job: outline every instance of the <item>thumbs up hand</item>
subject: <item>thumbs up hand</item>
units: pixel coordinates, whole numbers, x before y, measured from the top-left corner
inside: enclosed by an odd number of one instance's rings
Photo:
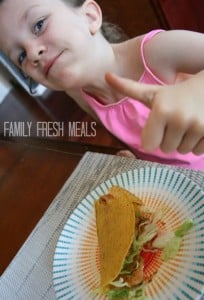
[[[144,84],[128,79],[123,78],[111,73],[106,73],[106,80],[112,88],[125,95],[129,96],[138,100],[150,108],[151,110],[149,117],[143,129],[141,138],[143,147],[146,151],[152,151],[159,147],[164,152],[168,153],[176,150],[181,153],[187,153],[192,151],[193,153],[198,155],[204,153],[204,72],[202,71],[189,79],[174,85],[163,86]]]

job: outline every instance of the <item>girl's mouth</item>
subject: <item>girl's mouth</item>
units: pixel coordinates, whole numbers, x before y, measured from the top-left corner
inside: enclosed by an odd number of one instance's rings
[[[61,55],[63,52],[63,51],[61,52],[57,55],[51,59],[49,60],[48,61],[45,65],[43,69],[44,73],[46,77],[49,75],[50,70],[57,60]]]

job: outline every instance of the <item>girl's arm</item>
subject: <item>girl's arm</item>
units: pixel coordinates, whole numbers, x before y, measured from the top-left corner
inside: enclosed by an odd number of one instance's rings
[[[200,154],[204,153],[204,70],[186,80],[174,85],[162,86],[141,84],[132,80],[122,78],[110,73],[106,75],[106,79],[109,84],[119,92],[123,94],[139,100],[152,109],[142,133],[142,143],[145,150],[151,151],[159,147],[166,153],[176,150],[182,153],[192,152],[196,154]]]
[[[165,86],[150,85],[140,84],[134,81],[123,79],[110,73],[106,77],[109,84],[121,93],[128,95],[139,100],[151,108],[150,114],[142,133],[142,141],[144,149],[150,151],[159,147],[165,152],[169,152],[177,150],[181,153],[186,153],[191,151],[197,154],[204,153],[204,34],[189,31],[179,30],[172,30],[159,33],[146,43],[144,47],[144,53],[146,61],[149,67],[158,77],[169,85]],[[185,81],[181,81],[180,73],[186,73],[192,76],[187,76]]]
[[[172,30],[168,31],[161,32],[156,35],[145,44],[144,48],[144,52],[145,58],[150,69],[162,80],[169,84],[176,82],[178,77],[179,73],[195,74],[204,69],[204,34],[190,31],[180,30]]]

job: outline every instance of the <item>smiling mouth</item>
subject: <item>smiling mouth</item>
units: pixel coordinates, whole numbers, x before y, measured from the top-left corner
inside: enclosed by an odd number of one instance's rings
[[[47,78],[48,75],[50,70],[57,60],[61,55],[63,52],[63,51],[59,53],[60,54],[54,57],[54,58],[49,61],[48,62],[45,66],[44,69],[44,73]]]

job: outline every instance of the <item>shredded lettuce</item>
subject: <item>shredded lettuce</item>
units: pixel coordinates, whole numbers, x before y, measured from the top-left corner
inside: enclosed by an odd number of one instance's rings
[[[135,238],[133,242],[130,254],[129,254],[125,260],[125,264],[129,264],[133,263],[134,259],[135,256],[139,254],[141,246],[143,245]]]
[[[152,223],[145,225],[144,230],[140,235],[139,234],[138,240],[142,245],[142,246],[153,239],[156,235],[158,231],[158,226],[155,224],[150,224]]]
[[[187,219],[184,223],[177,228],[175,232],[174,231],[175,236],[179,237],[183,237],[194,225],[193,220],[191,219]]]
[[[180,248],[182,241],[183,236],[194,226],[193,221],[190,219],[187,220],[175,230],[173,237],[167,242],[165,247],[164,247],[162,255],[162,259],[166,261],[176,256]]]
[[[134,288],[129,291],[129,298],[127,299],[136,300],[147,300],[147,297],[145,295],[145,286],[142,284]]]
[[[166,245],[163,251],[162,255],[162,259],[165,261],[167,261],[172,258],[176,256],[179,250],[181,245],[182,239],[181,237],[178,237],[174,235]]]
[[[109,290],[106,294],[109,300],[115,299],[119,299],[138,300],[147,300],[147,297],[145,296],[144,285],[139,285],[139,286],[132,288],[125,288],[127,287]]]
[[[114,281],[110,284],[115,287],[126,287],[124,286],[129,287],[129,284],[127,282],[126,283],[122,277],[120,278],[118,279],[120,280]]]
[[[141,213],[138,209],[135,213],[135,217],[138,218],[140,218],[141,217]]]
[[[122,299],[124,298],[129,299],[127,298],[129,293],[128,288],[124,287],[125,288],[117,288],[109,290],[106,294],[106,296],[109,297],[107,298],[111,300],[114,299]]]
[[[174,237],[174,233],[172,232],[159,232],[158,236],[155,239],[152,244],[152,246],[153,248],[162,249],[166,246],[169,241]]]
[[[139,255],[142,249],[145,244],[153,239],[156,235],[158,231],[158,226],[155,224],[151,224],[151,223],[144,226],[144,230],[138,237],[133,240],[133,242],[130,253],[129,254],[125,259],[124,262],[123,267],[120,273],[122,275],[131,273],[131,270],[127,270],[127,266],[133,263],[135,259],[136,256]],[[134,269],[137,269],[139,265],[138,264],[136,261],[135,264]]]
[[[164,212],[162,209],[160,209],[158,210],[152,214],[152,223],[156,223],[155,224],[161,220],[163,219],[161,218],[163,218],[165,213]]]
[[[151,223],[145,224],[143,228],[143,232],[134,238],[130,251],[128,255],[125,259],[122,270],[119,275],[127,274],[131,274],[132,268],[137,269],[139,266],[139,262],[135,258],[139,255],[145,244],[151,241],[158,234],[158,235],[153,242],[152,245],[155,248],[163,249],[162,254],[162,259],[166,261],[176,256],[181,246],[182,241],[183,237],[193,226],[193,220],[188,219],[173,232],[164,232],[158,233],[159,229],[155,223]],[[110,284],[110,289],[107,291],[105,293],[109,300],[119,299],[130,300],[145,300],[149,299],[145,296],[144,283],[140,284],[141,285],[135,287],[131,287],[127,284],[121,276],[118,280],[116,280]],[[160,214],[156,215],[154,220],[160,219]]]

